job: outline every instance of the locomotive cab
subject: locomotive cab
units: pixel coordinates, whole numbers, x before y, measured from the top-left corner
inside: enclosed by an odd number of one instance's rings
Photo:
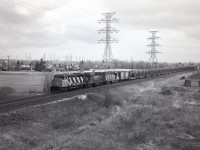
[[[63,80],[65,80],[65,76],[63,75],[54,75],[54,79],[52,80],[52,84],[50,88],[50,92],[61,91],[61,89],[63,85],[62,82],[63,84]]]

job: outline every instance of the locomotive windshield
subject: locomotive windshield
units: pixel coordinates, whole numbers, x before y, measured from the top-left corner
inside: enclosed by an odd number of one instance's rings
[[[64,76],[62,75],[56,75],[55,74],[54,79],[64,79]]]

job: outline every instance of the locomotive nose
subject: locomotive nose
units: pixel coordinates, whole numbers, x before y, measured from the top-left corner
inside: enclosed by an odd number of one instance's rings
[[[63,86],[62,85],[62,80],[60,79],[53,79],[52,82],[52,86],[59,87]]]

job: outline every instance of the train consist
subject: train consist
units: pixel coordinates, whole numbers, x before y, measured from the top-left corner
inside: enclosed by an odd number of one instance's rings
[[[125,81],[128,80],[132,80],[157,76],[179,72],[186,71],[191,71],[195,69],[195,67],[193,66],[186,66],[188,67],[184,67],[165,69],[149,70],[137,71],[133,71],[129,70],[125,71],[124,70],[110,71],[99,71],[79,73],[67,74],[68,73],[63,74],[59,74],[55,75],[53,81],[52,79],[52,84],[50,88],[50,92],[52,93],[59,92],[65,92],[75,88],[77,89],[82,88],[92,87],[100,85],[111,84],[117,82]]]

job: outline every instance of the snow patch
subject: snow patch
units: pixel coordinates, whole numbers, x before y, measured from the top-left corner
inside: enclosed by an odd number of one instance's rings
[[[71,98],[65,98],[55,101],[44,104],[41,104],[43,105],[47,105],[54,104],[66,101],[73,99],[73,97]],[[40,106],[41,106],[41,105],[37,105]]]
[[[178,138],[190,139],[190,140],[194,139],[194,137],[188,134],[183,134],[177,137],[180,137]]]
[[[179,100],[175,101],[174,101],[172,105],[173,107],[177,108],[181,108],[181,101]]]
[[[144,86],[143,88],[139,88],[139,92],[144,92],[150,90],[152,91],[157,89],[158,88],[155,82],[149,81],[151,82],[146,82],[149,84],[145,85]]]
[[[39,106],[43,106],[48,105],[55,104],[66,101],[73,100],[75,98],[77,98],[81,100],[85,100],[87,98],[87,94],[83,94],[85,95],[78,95],[73,97],[67,98],[65,98],[51,102],[40,105],[36,105],[36,107]]]
[[[190,105],[195,105],[195,106],[199,105],[198,102],[192,101],[188,101],[184,103]]]
[[[78,99],[85,100],[87,97],[87,95],[80,95],[76,96]]]
[[[12,135],[7,134],[3,134],[3,138],[6,140],[15,140],[10,136]]]

